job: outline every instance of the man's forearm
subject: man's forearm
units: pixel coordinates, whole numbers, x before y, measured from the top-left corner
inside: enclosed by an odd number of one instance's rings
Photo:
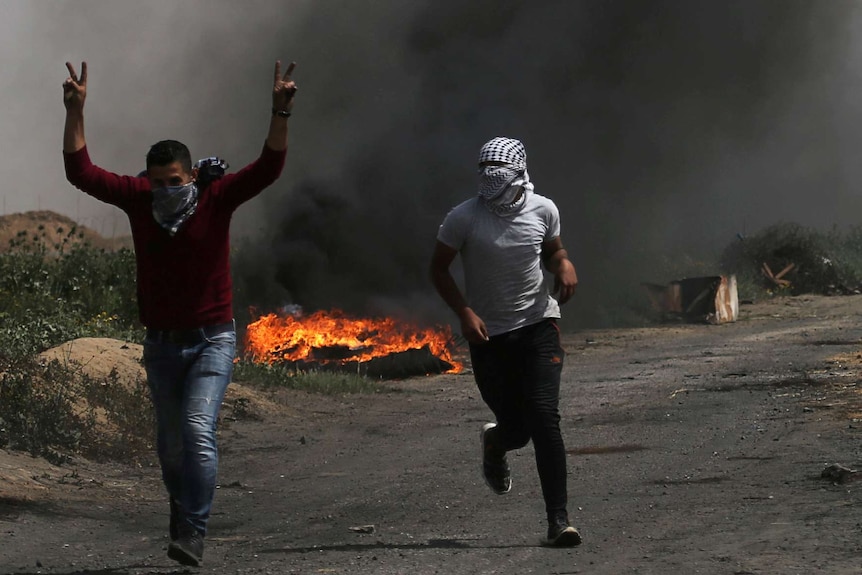
[[[82,149],[86,144],[84,133],[84,120],[82,111],[67,111],[65,120],[63,144],[63,151],[67,153],[73,153]]]
[[[560,248],[545,258],[544,264],[546,269],[552,274],[556,274],[559,269],[560,263],[564,260],[569,260],[567,252],[564,248]]]
[[[436,270],[432,270],[431,275],[432,282],[438,293],[444,301],[456,314],[459,318],[463,316],[465,310],[469,307],[467,302],[454,279],[449,271],[441,272]]]
[[[268,135],[266,141],[267,146],[271,149],[277,151],[282,151],[287,149],[288,135],[288,122],[286,117],[279,116],[273,112],[270,124]]]

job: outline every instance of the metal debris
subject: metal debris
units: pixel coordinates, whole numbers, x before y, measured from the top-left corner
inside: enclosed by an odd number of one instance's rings
[[[718,324],[737,321],[739,306],[736,275],[730,276],[711,276],[676,280],[667,285],[644,284],[653,307],[658,312],[667,320],[701,321],[713,324]]]
[[[855,475],[858,471],[844,466],[840,464],[836,463],[827,466],[821,473],[821,478],[828,479],[834,483],[839,484],[847,483],[856,479]]]

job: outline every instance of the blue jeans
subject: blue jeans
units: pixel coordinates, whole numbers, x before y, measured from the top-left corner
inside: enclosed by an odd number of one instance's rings
[[[549,520],[567,512],[567,475],[565,447],[560,428],[559,400],[561,376],[565,353],[561,346],[559,329],[554,319],[546,319],[541,322],[492,337],[487,343],[469,345],[475,379],[483,399],[497,418],[497,426],[494,430],[494,441],[504,452],[519,449],[532,440],[535,450],[536,463]]]
[[[149,333],[144,342],[143,358],[156,417],[157,429],[157,448],[164,483],[171,499],[179,508],[179,521],[185,520],[201,533],[205,535],[215,490],[218,460],[218,453],[215,433],[218,415],[226,389],[231,379],[236,345],[236,331],[230,330],[210,336],[200,329],[199,341],[176,342],[162,341]]]

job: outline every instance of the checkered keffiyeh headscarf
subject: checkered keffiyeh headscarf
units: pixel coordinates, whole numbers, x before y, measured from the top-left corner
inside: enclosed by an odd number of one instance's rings
[[[518,140],[501,137],[492,139],[482,146],[479,156],[479,164],[486,162],[499,162],[503,164],[480,167],[480,174],[479,195],[491,211],[501,214],[517,211],[525,203],[527,195],[533,188],[526,169],[526,152],[523,144]]]
[[[510,166],[514,169],[520,171],[526,170],[526,152],[523,144],[518,140],[502,137],[496,137],[484,144],[480,150],[479,163],[488,162],[503,162]]]

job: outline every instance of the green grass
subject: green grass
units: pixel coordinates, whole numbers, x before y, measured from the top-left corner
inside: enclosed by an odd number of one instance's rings
[[[11,242],[10,250],[0,254],[0,354],[13,358],[31,355],[77,337],[91,336],[138,340],[143,332],[138,322],[134,255],[128,248],[112,252],[81,244],[64,244],[49,246],[43,240],[21,234]],[[66,232],[68,237],[74,237],[78,232],[74,228]]]
[[[285,388],[310,391],[327,395],[377,393],[381,391],[391,391],[392,388],[379,381],[356,374],[334,371],[297,371],[288,366],[281,364],[261,364],[242,360],[235,365],[233,380],[239,383],[256,386],[265,389]]]

